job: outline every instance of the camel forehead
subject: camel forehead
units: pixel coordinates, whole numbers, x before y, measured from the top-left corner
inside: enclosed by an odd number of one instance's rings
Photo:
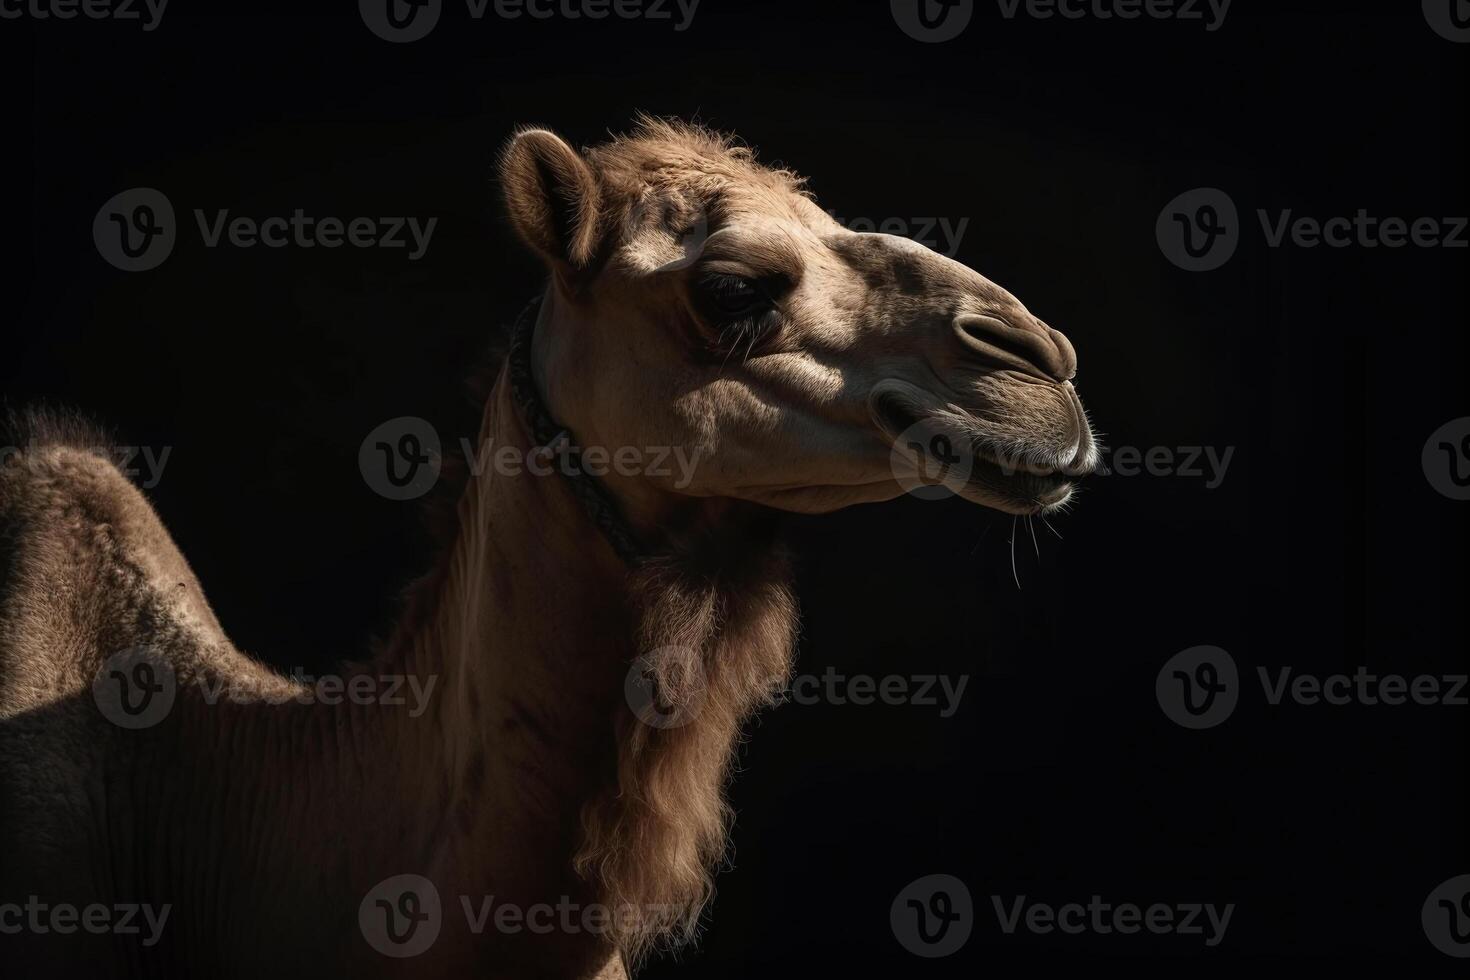
[[[928,293],[1000,292],[970,270],[941,261],[925,246],[890,236],[856,234],[844,228],[805,191],[803,179],[790,170],[761,164],[750,149],[708,129],[674,121],[644,120],[633,133],[588,151],[613,200],[608,203],[624,215],[623,256],[630,269],[645,270],[691,259],[689,236],[718,235],[726,251],[748,250],[757,259],[755,266],[788,271],[818,287],[849,286],[855,277],[865,291],[892,293],[916,301]]]
[[[727,137],[701,127],[673,121],[642,120],[635,132],[589,150],[589,158],[600,176],[613,208],[639,214],[654,211],[670,226],[702,218],[713,223],[746,223],[757,218],[816,227],[832,221],[804,192],[802,178],[788,170],[761,164],[750,149]]]
[[[728,184],[765,185],[798,194],[803,180],[790,171],[760,164],[752,150],[729,137],[694,125],[673,121],[643,120],[633,132],[591,149],[589,154],[595,166],[606,174],[628,181],[655,185],[715,189]]]

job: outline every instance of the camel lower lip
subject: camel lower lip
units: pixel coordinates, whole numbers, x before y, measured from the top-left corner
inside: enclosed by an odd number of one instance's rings
[[[976,456],[976,466],[969,482],[980,489],[1001,493],[1016,502],[1033,505],[1040,509],[1057,504],[1069,496],[1073,488],[1073,477],[1061,472],[1044,473],[1005,465],[987,456]]]

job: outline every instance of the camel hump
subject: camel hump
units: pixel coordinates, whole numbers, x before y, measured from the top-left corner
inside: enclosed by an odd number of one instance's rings
[[[0,423],[0,718],[89,682],[101,662],[119,651],[138,646],[229,646],[193,572],[146,498],[121,467],[116,440],[75,413],[35,409],[8,413]]]

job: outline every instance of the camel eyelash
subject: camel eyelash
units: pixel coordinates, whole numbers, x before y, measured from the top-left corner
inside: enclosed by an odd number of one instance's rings
[[[751,275],[741,268],[712,268],[707,266],[690,277],[689,286],[696,317],[702,328],[702,345],[709,357],[724,366],[738,355],[742,363],[762,354],[780,334],[784,316],[782,300],[790,287],[790,281],[781,275]]]
[[[727,359],[738,351],[744,351],[742,360],[747,360],[773,335],[779,322],[779,316],[772,310],[760,316],[744,319],[728,325],[722,329],[714,346]]]
[[[697,286],[699,290],[717,302],[747,303],[753,305],[763,302],[769,302],[769,294],[764,284],[758,278],[726,273],[707,273],[699,279]]]

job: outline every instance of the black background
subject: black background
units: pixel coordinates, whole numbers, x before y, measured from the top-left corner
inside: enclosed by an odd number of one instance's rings
[[[1079,348],[1079,391],[1110,446],[1235,448],[1222,485],[1182,476],[1098,477],[1034,547],[1011,519],[956,502],[900,501],[792,523],[805,609],[800,672],[971,676],[958,714],[922,706],[785,705],[754,724],[735,789],[735,852],[700,947],[650,969],[649,977],[788,975],[973,976],[977,968],[1083,957],[1157,959],[1169,970],[1220,961],[1337,957],[1455,968],[1425,940],[1419,908],[1433,886],[1470,869],[1466,845],[1466,708],[1267,705],[1255,671],[1465,673],[1465,508],[1431,489],[1419,459],[1430,432],[1469,411],[1464,381],[1467,250],[1267,247],[1254,214],[1465,216],[1465,85],[1470,48],[1433,34],[1416,3],[1235,2],[1218,32],[1197,22],[1003,19],[988,0],[956,41],[921,45],[898,29],[886,4],[703,0],[688,31],[645,20],[472,21],[455,1],[426,40],[393,46],[368,33],[351,2],[300,8],[173,2],[156,32],[121,23],[1,21],[6,219],[0,390],[9,402],[62,400],[113,424],[124,443],[173,448],[153,498],[237,644],[277,664],[316,670],[360,651],[390,620],[395,591],[427,558],[414,507],[374,496],[357,472],[358,443],[381,420],[418,414],[450,437],[475,431],[461,379],[489,337],[537,288],[540,271],[504,222],[492,162],[515,124],[542,123],[583,144],[627,126],[637,110],[702,118],[808,176],[820,202],[844,217],[968,217],[958,258],[1010,289]],[[191,221],[194,207],[243,215],[438,216],[428,255],[410,263],[401,249],[205,249]],[[1043,901],[1237,903],[1224,943],[1208,950],[1199,937],[1003,934],[989,896]],[[128,275],[100,259],[89,229],[103,201],[134,185],[164,190],[181,217],[181,241],[161,268]],[[1245,680],[1240,708],[1219,728],[1189,732],[1166,719],[1154,697],[1155,674],[1172,654],[1200,643],[1230,650]],[[1153,225],[1165,202],[1197,185],[1226,189],[1244,221],[1240,250],[1217,272],[1185,273],[1160,254]],[[897,945],[888,906],[905,883],[932,872],[960,876],[976,898],[975,934],[956,956],[922,961]]]

